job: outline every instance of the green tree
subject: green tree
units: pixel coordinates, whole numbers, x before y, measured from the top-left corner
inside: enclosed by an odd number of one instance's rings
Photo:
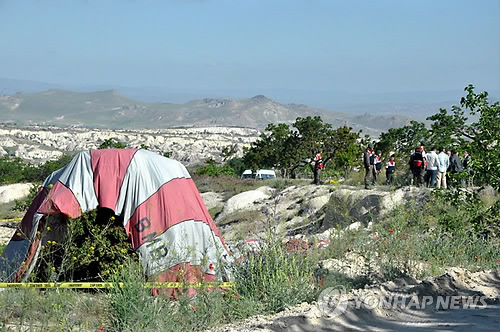
[[[246,150],[243,160],[247,168],[257,169],[264,167],[274,167],[280,170],[283,177],[295,177],[297,169],[308,165],[313,173],[317,171],[312,161],[317,153],[321,151],[325,167],[338,156],[351,166],[357,157],[355,153],[359,147],[359,133],[352,132],[352,128],[343,126],[334,130],[330,124],[326,123],[318,116],[313,117],[309,116],[304,118],[298,117],[291,128],[285,124],[268,124],[266,130],[252,146]],[[350,167],[343,164],[341,169],[346,169]],[[332,165],[339,165],[333,162]]]
[[[123,149],[128,147],[117,139],[115,138],[108,138],[110,139],[105,139],[103,143],[99,145],[98,149],[103,149],[112,148]]]
[[[427,144],[430,140],[430,131],[428,130],[423,122],[411,121],[410,124],[399,128],[391,128],[386,132],[381,133],[380,140],[376,145],[376,150],[380,150],[385,155],[393,151],[403,157],[410,156],[414,149],[422,143]]]
[[[441,109],[439,113],[428,118],[434,121],[432,125],[433,131],[433,136],[440,137],[444,140],[459,145],[461,151],[467,150],[471,157],[471,161],[470,165],[475,175],[475,179],[479,180],[481,183],[490,185],[498,191],[500,190],[500,156],[499,152],[500,146],[500,105],[498,101],[492,104],[488,102],[488,92],[474,93],[474,85],[469,85],[464,89],[468,94],[460,99],[460,107],[456,106],[452,107],[450,114],[446,109]],[[469,121],[469,117],[475,118],[475,122]]]

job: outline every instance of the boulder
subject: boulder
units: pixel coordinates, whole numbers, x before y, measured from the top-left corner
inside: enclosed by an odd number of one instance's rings
[[[201,194],[201,196],[206,206],[209,210],[218,206],[220,206],[224,205],[222,196],[220,193],[212,192],[206,192]]]
[[[243,211],[247,210],[256,209],[259,204],[260,203],[270,198],[272,194],[273,189],[267,186],[263,186],[255,190],[246,191],[236,195],[230,198],[225,204],[223,212],[218,215],[217,220],[220,220],[223,216],[228,215],[237,211]]]
[[[32,183],[21,183],[19,184],[13,184],[0,186],[0,204],[4,204],[12,201],[21,199],[28,196],[30,188],[32,187]]]

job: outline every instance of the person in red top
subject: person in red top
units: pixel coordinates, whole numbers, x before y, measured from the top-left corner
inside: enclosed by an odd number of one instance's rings
[[[393,175],[395,171],[396,168],[395,157],[394,155],[391,155],[389,160],[387,161],[386,166],[386,184],[388,185],[392,185],[393,183]]]
[[[410,168],[413,174],[414,185],[420,186],[424,186],[424,181],[425,171],[427,160],[426,155],[423,142],[419,147],[417,147],[412,155],[411,154],[409,165],[410,163]]]
[[[373,170],[372,185],[374,186],[376,185],[378,181],[378,177],[380,173],[382,168],[381,157],[381,151],[377,151],[376,153],[372,155],[372,162],[373,167],[372,172]]]
[[[321,152],[317,154],[316,155],[314,159],[315,164],[314,165],[314,184],[318,185],[321,183],[320,178],[323,167],[324,167],[322,157]]]

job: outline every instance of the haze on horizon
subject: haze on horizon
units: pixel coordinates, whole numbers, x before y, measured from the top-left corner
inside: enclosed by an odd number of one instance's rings
[[[113,88],[132,97],[149,101],[183,102],[199,97],[248,97],[261,94],[285,103],[291,102],[331,108],[364,103],[431,103],[457,100],[465,86],[470,83],[498,98],[500,87],[500,0],[466,1],[462,0],[382,1],[343,1],[261,0],[247,1],[221,0],[178,0],[156,1],[112,0],[50,1],[30,0],[24,1],[0,0],[0,35],[3,45],[0,55],[0,78],[44,82],[67,89],[90,90]]]

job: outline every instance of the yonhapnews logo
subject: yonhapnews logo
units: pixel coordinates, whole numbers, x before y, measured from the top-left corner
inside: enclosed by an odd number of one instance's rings
[[[347,298],[346,291],[343,286],[327,287],[320,293],[317,303],[318,308],[326,318],[332,319],[341,315],[345,312],[349,304],[354,309],[369,309],[367,310],[382,309],[423,310],[430,307],[436,310],[475,309],[483,309],[487,308],[488,297],[476,295],[474,296],[416,296],[403,296],[399,295],[395,296],[385,296],[378,294],[367,294],[358,296],[354,296]]]

